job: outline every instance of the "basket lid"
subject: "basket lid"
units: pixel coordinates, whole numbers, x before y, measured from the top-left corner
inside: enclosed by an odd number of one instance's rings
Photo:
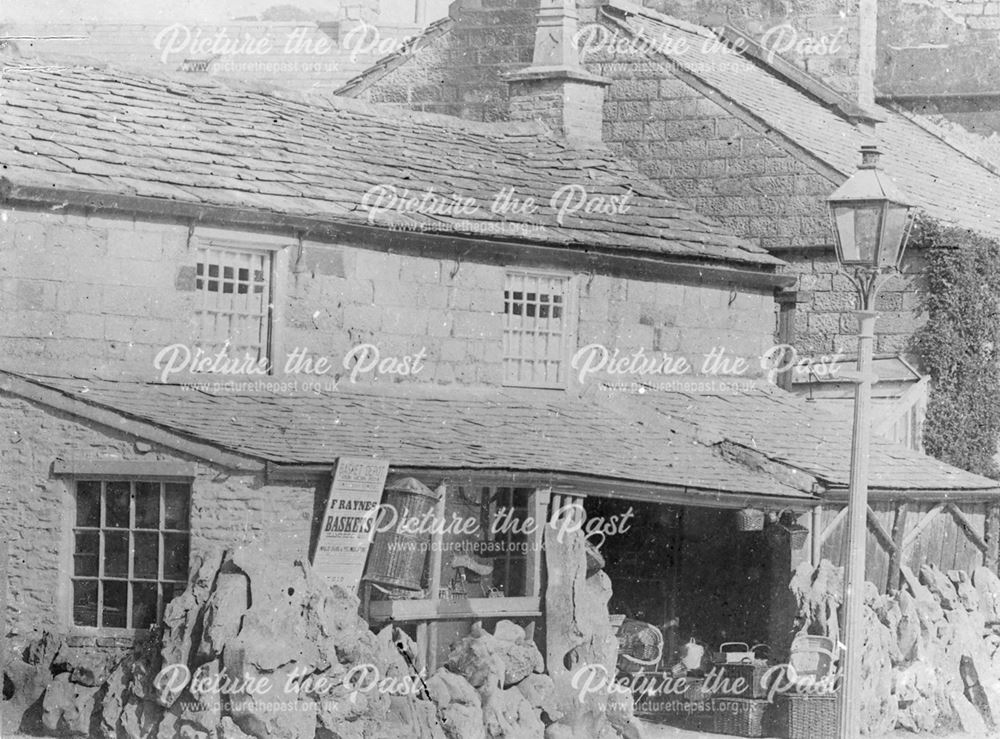
[[[389,481],[384,489],[388,491],[400,492],[427,497],[437,501],[439,497],[438,494],[420,481],[413,477],[396,477]]]

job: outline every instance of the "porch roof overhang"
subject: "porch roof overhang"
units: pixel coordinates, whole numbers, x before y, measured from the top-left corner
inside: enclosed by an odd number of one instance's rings
[[[38,376],[0,371],[0,391],[202,459],[227,469],[265,475],[270,482],[325,479],[338,456],[361,456],[388,459],[396,472],[436,476],[453,481],[546,486],[558,491],[723,508],[758,506],[806,508],[818,502],[808,480],[799,485],[727,453],[723,444],[703,440],[665,419],[652,422],[634,413],[630,403],[610,403],[562,392],[437,386],[341,387],[332,393],[216,392],[175,384]]]
[[[231,392],[155,382],[39,376],[0,371],[2,391],[229,469],[263,475],[268,482],[325,480],[338,456],[388,458],[395,472],[437,477],[446,481],[548,487],[552,490],[673,504],[736,509],[746,506],[803,509],[837,498],[847,482],[849,439],[838,418],[764,383],[716,394],[654,391],[644,395],[589,393],[581,397],[568,392],[428,385],[342,386],[328,393]],[[996,482],[949,466],[918,453],[876,439],[872,453],[872,497],[995,498],[1000,491]]]

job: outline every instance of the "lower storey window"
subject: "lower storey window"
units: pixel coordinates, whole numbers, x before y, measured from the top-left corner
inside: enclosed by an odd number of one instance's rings
[[[165,604],[185,588],[188,570],[190,536],[189,525],[191,488],[190,483],[132,480],[79,480],[75,492],[76,512],[74,529],[73,596],[73,623],[78,626],[146,629],[161,619]]]

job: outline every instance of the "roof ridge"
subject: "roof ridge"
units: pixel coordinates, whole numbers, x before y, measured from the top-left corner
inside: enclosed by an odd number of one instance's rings
[[[879,121],[872,111],[859,105],[818,77],[796,66],[784,57],[773,52],[765,55],[763,46],[744,31],[728,24],[712,27],[691,23],[636,4],[628,0],[606,0],[603,7],[610,7],[624,12],[647,17],[667,25],[708,38],[717,39],[727,43],[738,42],[749,45],[750,48],[735,48],[741,57],[760,64],[772,73],[845,116],[850,120],[861,119]],[[776,65],[774,60],[781,60]]]
[[[675,68],[696,79],[730,104],[740,109],[744,114],[773,131],[791,146],[811,157],[829,170],[846,179],[849,173],[816,151],[797,140],[794,136],[757,114],[752,108],[724,91],[715,83],[708,80],[691,65],[687,64],[682,58],[670,56],[670,61]],[[631,27],[625,19],[616,17],[606,12],[605,7],[600,9],[605,18],[626,32],[640,39],[647,38],[642,29]],[[800,90],[779,75],[773,75],[780,82],[808,97],[816,104],[822,107],[821,103]],[[612,3],[622,3],[624,0],[612,0]],[[747,63],[753,65],[753,60],[745,59]],[[770,70],[763,68],[764,73],[771,74]],[[653,21],[659,19],[647,14]],[[845,121],[850,125],[855,125],[849,121]],[[712,38],[717,38],[713,33]]]
[[[451,31],[454,25],[454,19],[449,15],[435,21],[426,26],[420,33],[388,55],[377,60],[369,67],[347,81],[332,93],[338,96],[351,97],[363,91],[390,73],[407,62],[412,55],[419,52],[421,43],[430,43],[445,35]]]
[[[335,94],[319,97],[307,97],[303,92],[259,82],[219,76],[192,77],[186,73],[165,71],[157,73],[124,68],[113,63],[88,58],[36,55],[31,57],[14,57],[0,61],[0,72],[9,68],[32,70],[53,68],[64,69],[90,69],[128,79],[170,83],[190,88],[190,95],[200,89],[213,89],[235,93],[260,95],[282,101],[305,105],[318,112],[326,111],[366,113],[384,119],[403,120],[421,123],[441,123],[452,129],[501,134],[550,134],[549,128],[536,121],[494,122],[466,119],[442,113],[414,110],[383,103],[376,103]],[[559,137],[553,137],[555,141],[563,144],[566,150],[577,153],[593,151],[594,147],[570,146]],[[0,89],[4,83],[0,77]]]
[[[1000,164],[992,161],[969,148],[964,142],[960,142],[946,130],[925,116],[908,111],[897,103],[890,101],[886,101],[883,106],[916,125],[926,132],[994,174],[1000,176]],[[974,133],[963,128],[968,134],[975,135]]]
[[[610,7],[630,13],[645,16],[682,30],[694,33],[707,38],[716,37],[709,27],[683,20],[648,7],[634,3],[629,0],[606,0],[602,3],[602,7]]]

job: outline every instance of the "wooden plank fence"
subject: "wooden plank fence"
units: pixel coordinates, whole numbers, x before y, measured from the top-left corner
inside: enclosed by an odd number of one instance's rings
[[[868,504],[868,534],[866,545],[867,578],[883,591],[899,588],[900,566],[905,565],[916,571],[924,563],[933,564],[942,570],[972,570],[984,564],[996,572],[998,567],[998,535],[1000,531],[1000,503],[890,501],[876,501]],[[813,527],[819,537],[812,547],[812,559],[826,558],[839,567],[845,564],[847,506],[826,504],[813,518]]]

